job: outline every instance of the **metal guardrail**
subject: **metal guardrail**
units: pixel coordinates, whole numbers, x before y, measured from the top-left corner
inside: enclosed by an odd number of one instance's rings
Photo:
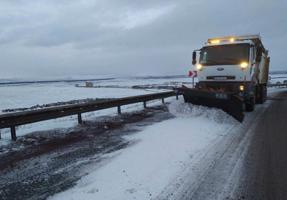
[[[93,102],[85,103],[70,105],[60,106],[42,109],[29,111],[19,112],[0,115],[0,130],[6,128],[10,128],[11,132],[11,137],[14,141],[17,139],[16,134],[16,126],[18,126],[37,122],[59,118],[73,115],[77,115],[79,124],[83,123],[81,114],[83,113],[96,111],[110,108],[117,107],[118,114],[121,114],[121,106],[137,103],[143,102],[144,109],[146,106],[146,102],[157,99],[161,99],[164,104],[164,98],[176,96],[178,100],[178,94],[173,91],[168,92],[163,92],[159,93],[128,97],[109,100],[98,102]]]

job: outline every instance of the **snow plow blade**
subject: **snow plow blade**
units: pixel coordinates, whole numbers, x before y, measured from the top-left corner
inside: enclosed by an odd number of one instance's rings
[[[240,122],[242,122],[244,118],[243,108],[244,102],[242,98],[236,95],[228,93],[220,92],[207,91],[203,90],[187,88],[179,88],[178,91],[181,94],[183,94],[185,102],[191,103],[196,105],[200,105],[209,107],[213,107],[221,109],[233,117]]]

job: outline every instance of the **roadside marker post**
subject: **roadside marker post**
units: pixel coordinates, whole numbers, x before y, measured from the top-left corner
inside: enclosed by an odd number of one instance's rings
[[[192,83],[193,89],[195,85],[194,82],[194,78],[197,77],[197,71],[189,71],[189,77],[193,78],[192,79]]]

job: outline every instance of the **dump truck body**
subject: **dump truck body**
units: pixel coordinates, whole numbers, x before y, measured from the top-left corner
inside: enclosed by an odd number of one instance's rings
[[[249,35],[245,36],[232,36],[208,39],[207,43],[199,50],[199,57],[195,51],[193,57],[193,64],[196,64],[198,78],[198,82],[195,88],[191,89],[184,88],[180,91],[183,93],[186,102],[213,107],[221,108],[236,118],[240,121],[243,120],[242,115],[237,113],[242,112],[244,106],[246,111],[251,111],[254,109],[255,103],[262,103],[266,100],[267,92],[267,86],[269,71],[269,65],[270,59],[268,56],[268,52],[263,45],[259,35]],[[239,108],[229,109],[225,108],[228,103]],[[228,96],[228,100],[217,98],[221,96]],[[229,112],[235,112],[238,117]],[[209,98],[206,98],[208,92],[210,93]],[[242,103],[237,103],[239,99]]]

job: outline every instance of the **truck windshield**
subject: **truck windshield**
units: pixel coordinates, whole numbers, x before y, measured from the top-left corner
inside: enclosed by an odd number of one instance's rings
[[[227,44],[229,45],[224,45],[212,46],[204,47],[201,49],[200,56],[200,64],[207,66],[210,65],[230,65],[239,64],[244,61],[249,61],[249,53],[250,45],[248,44]]]

